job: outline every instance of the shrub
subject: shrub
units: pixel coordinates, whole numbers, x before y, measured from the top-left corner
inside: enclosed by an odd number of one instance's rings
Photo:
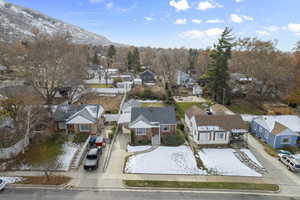
[[[295,146],[287,145],[285,146],[281,149],[291,152],[292,154],[296,154],[299,150],[299,148]]]
[[[184,124],[179,124],[177,125],[178,129],[180,129],[182,131],[184,131]]]
[[[184,144],[185,140],[183,135],[177,132],[175,133],[170,135],[164,138],[162,142],[166,145],[169,146],[179,146],[183,144]]]
[[[131,139],[131,144],[134,145],[135,145],[135,133],[132,129],[131,131],[131,135],[130,133]]]
[[[112,132],[108,134],[109,141],[110,140],[112,140],[114,136],[114,132]]]
[[[73,142],[77,144],[84,143],[86,141],[89,136],[89,134],[85,133],[77,133],[79,134],[75,134],[75,136],[73,140]]]
[[[145,140],[141,140],[137,141],[137,145],[147,145],[151,144],[151,141],[149,140],[143,139]]]

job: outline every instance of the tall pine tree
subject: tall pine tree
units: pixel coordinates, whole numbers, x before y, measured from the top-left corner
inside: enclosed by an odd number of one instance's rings
[[[135,71],[136,72],[140,72],[141,68],[140,70],[141,66],[140,61],[140,56],[138,48],[134,48],[133,52],[132,56],[133,54],[133,68]]]
[[[211,51],[210,56],[211,60],[209,64],[207,76],[208,78],[208,89],[213,98],[217,103],[224,104],[229,104],[231,100],[231,90],[228,84],[229,78],[228,65],[228,61],[231,57],[231,50],[234,44],[233,43],[234,38],[232,35],[232,30],[226,27],[218,41],[218,44],[215,44],[213,49]]]
[[[116,49],[114,45],[110,45],[107,53],[107,57],[111,59],[115,59],[114,58],[116,55]]]
[[[127,66],[128,70],[132,70],[133,68],[133,55],[131,51],[129,51],[127,57]]]

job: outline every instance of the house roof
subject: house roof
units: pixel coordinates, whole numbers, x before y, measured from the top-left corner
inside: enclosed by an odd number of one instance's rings
[[[84,105],[80,105],[66,104],[63,104],[59,105],[54,113],[54,120],[57,121],[64,121],[72,115],[80,110],[84,107]]]
[[[138,107],[132,108],[131,118],[131,122],[134,122],[138,117],[142,116],[152,123],[154,122],[158,122],[161,124],[176,124],[176,115],[175,110],[173,106],[169,106],[165,107]]]
[[[235,113],[234,113],[230,110],[224,106],[220,104],[216,104],[210,107],[212,113],[216,115],[235,115]]]
[[[300,118],[296,115],[275,115],[277,116],[271,115],[266,115],[262,116],[258,116],[252,119],[254,121],[266,129],[271,132],[274,128],[276,122],[277,122],[283,125],[291,130],[295,132],[300,133]]]
[[[155,82],[155,73],[149,70],[147,70],[141,73],[140,72],[140,77],[145,83],[145,81],[148,82]]]
[[[72,124],[89,123],[96,123],[98,118],[100,118],[104,111],[103,107],[100,105],[85,105],[82,109],[72,115],[66,120],[68,124]]]
[[[92,123],[95,123],[98,118],[103,114],[104,110],[102,106],[101,105],[91,104],[74,105],[72,104],[66,104],[62,105],[59,105],[56,110],[54,114],[54,120],[57,121],[65,121],[69,123],[78,123],[84,119]]]
[[[195,117],[197,125],[198,126],[217,126],[227,131],[229,131],[237,129],[242,129],[247,130],[247,127],[245,123],[242,119],[240,115],[206,115],[198,116],[200,115],[196,116]]]
[[[271,132],[272,134],[276,135],[286,130],[287,129],[289,129],[287,127],[277,122],[276,121],[273,129]]]
[[[298,134],[294,132],[285,126],[277,122],[276,121],[273,129],[271,132],[273,135],[293,135],[298,136]]]
[[[203,110],[197,106],[194,105],[190,107],[186,112],[187,116],[190,118],[197,115],[207,115],[207,113]]]
[[[129,100],[123,104],[122,110],[123,112],[126,111],[130,112],[130,109],[134,107],[141,107],[141,103],[137,100],[133,99],[131,99]]]

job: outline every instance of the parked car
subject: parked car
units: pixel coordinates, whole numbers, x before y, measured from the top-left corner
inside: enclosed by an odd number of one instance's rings
[[[4,180],[0,179],[0,191],[4,190],[4,188],[5,188],[7,184]]]
[[[279,160],[284,164],[286,165],[289,170],[295,172],[299,172],[300,170],[300,159],[298,159],[291,155],[287,155],[281,154],[279,156]]]
[[[98,168],[100,156],[102,151],[101,147],[100,149],[96,148],[93,148],[89,150],[86,156],[86,158],[84,164],[84,169],[87,170],[96,170]]]
[[[98,148],[105,147],[106,144],[103,137],[101,136],[92,136],[89,141],[89,144],[90,148]]]
[[[278,151],[278,157],[280,154],[287,155],[292,155],[292,153],[288,151],[284,150],[278,150],[277,153]]]

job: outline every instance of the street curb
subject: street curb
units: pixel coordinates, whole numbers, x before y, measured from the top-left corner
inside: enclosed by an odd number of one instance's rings
[[[156,190],[169,191],[167,190],[174,191],[197,191],[206,192],[204,191],[211,192],[228,192],[245,193],[253,193],[255,194],[260,193],[277,194],[281,192],[281,191],[280,187],[279,190],[275,191],[263,190],[243,190],[225,189],[211,189],[201,188],[197,189],[193,188],[173,188],[155,187],[131,187],[125,186],[126,189],[139,190],[139,189],[141,190],[145,189],[150,190]]]
[[[188,192],[206,192],[227,193],[235,193],[246,194],[244,193],[251,194],[266,194],[264,195],[273,194],[279,194],[281,191],[280,187],[278,191],[273,191],[251,190],[242,190],[220,189],[207,189],[179,188],[175,188],[153,187],[127,187],[129,186],[121,187],[113,187],[109,188],[99,187],[74,187],[66,185],[44,185],[22,184],[11,184],[7,187],[9,188],[20,189],[33,189],[54,190],[60,190],[89,191],[95,191],[112,190],[131,191],[129,190],[142,191],[164,191],[183,192],[181,191]]]

